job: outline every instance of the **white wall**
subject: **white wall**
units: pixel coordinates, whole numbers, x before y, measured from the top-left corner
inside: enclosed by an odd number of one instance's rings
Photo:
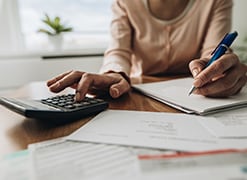
[[[77,70],[89,72],[98,72],[102,62],[102,57],[86,57],[84,58],[72,58],[50,59],[32,58],[12,59],[0,60],[0,90],[12,88],[23,85],[29,82],[34,81],[45,81],[57,75],[70,70]]]
[[[242,45],[243,45],[243,40],[246,36],[247,38],[247,0],[233,0],[234,4],[233,11],[233,30],[237,30],[239,34],[239,35],[235,43],[233,44]]]
[[[8,51],[11,47],[12,50],[22,49],[23,45],[21,40],[22,38],[20,33],[20,27],[18,18],[19,18],[18,12],[17,1],[15,0],[0,0],[0,24],[1,22],[0,35],[1,40],[0,43],[0,52]]]

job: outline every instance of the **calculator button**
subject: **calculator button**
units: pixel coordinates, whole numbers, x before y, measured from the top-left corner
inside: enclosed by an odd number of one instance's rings
[[[59,103],[58,106],[63,107],[67,104],[64,103]]]
[[[60,103],[57,101],[53,101],[50,103],[55,104],[53,105]]]
[[[89,105],[91,103],[87,102],[83,102],[80,104],[85,105]]]
[[[92,104],[97,103],[99,102],[95,100],[90,100],[90,103],[94,103]]]
[[[99,102],[103,102],[103,100],[101,99],[94,99]]]
[[[68,105],[66,106],[65,107],[65,108],[70,109],[74,109],[76,107],[72,105]]]
[[[76,106],[74,107],[80,107],[84,105],[80,103],[76,103],[72,105]]]

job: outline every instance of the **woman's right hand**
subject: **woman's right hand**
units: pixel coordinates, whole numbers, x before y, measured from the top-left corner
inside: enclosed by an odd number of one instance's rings
[[[80,101],[84,99],[84,98],[87,93],[95,95],[99,94],[106,93],[108,92],[111,96],[113,98],[117,98],[121,96],[123,94],[129,91],[131,86],[130,85],[128,81],[119,73],[111,72],[112,73],[98,74],[93,74],[84,72],[76,71],[71,71],[60,75],[52,79],[47,81],[47,86],[49,87],[50,91],[57,93],[63,90],[68,87],[72,87],[72,88],[76,89],[75,99],[76,101]]]

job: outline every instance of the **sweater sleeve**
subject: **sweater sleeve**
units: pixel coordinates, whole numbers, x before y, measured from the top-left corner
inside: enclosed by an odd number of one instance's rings
[[[119,72],[124,73],[128,76],[130,72],[131,64],[131,53],[132,55],[131,45],[132,29],[129,20],[126,8],[124,8],[124,4],[122,3],[125,1],[118,0],[114,0],[112,7],[113,17],[111,23],[111,32],[110,30],[111,40],[109,46],[105,53],[103,62],[102,66],[100,70],[101,73],[112,72]]]
[[[211,16],[208,28],[206,32],[206,34],[202,49],[201,56],[202,57],[208,57],[218,44],[225,35],[226,33],[230,32],[231,28],[232,18],[232,7],[233,5],[232,0],[216,0],[213,5],[212,11],[211,12]]]

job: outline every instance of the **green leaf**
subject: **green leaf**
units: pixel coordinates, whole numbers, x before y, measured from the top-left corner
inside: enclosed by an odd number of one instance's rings
[[[60,24],[60,18],[59,17],[55,17],[54,22],[54,23],[57,28]]]
[[[61,21],[60,17],[57,16],[53,19],[52,19],[47,15],[49,14],[45,14],[45,18],[41,20],[43,21],[42,22],[46,25],[48,29],[41,29],[37,32],[42,32],[47,34],[50,35],[57,35],[63,32],[70,32],[74,29],[71,27],[67,27],[61,23]]]
[[[47,30],[43,29],[39,29],[38,32],[39,32],[45,33],[49,35],[53,35],[55,34]]]

